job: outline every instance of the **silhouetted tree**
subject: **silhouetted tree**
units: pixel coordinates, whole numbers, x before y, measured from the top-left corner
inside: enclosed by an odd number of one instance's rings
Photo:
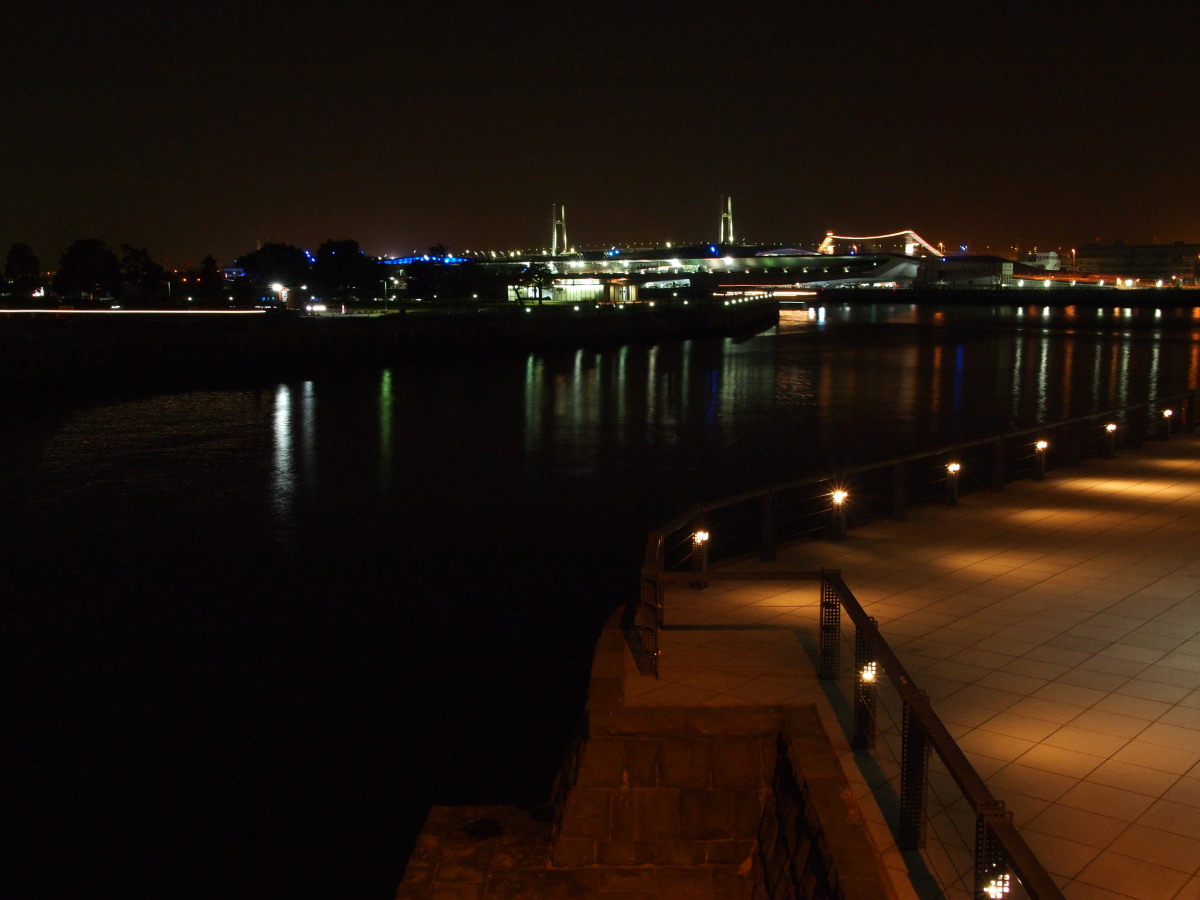
[[[355,240],[337,240],[329,239],[318,247],[315,262],[312,267],[312,279],[319,296],[331,300],[347,298],[364,299],[378,295],[383,287],[383,279],[388,277],[388,267],[366,255]]]
[[[292,245],[268,242],[256,250],[241,256],[235,261],[235,265],[243,269],[257,290],[264,294],[270,291],[270,285],[276,283],[294,289],[307,282],[310,274],[308,258],[304,251]]]
[[[39,261],[27,243],[13,243],[6,256],[4,275],[11,293],[11,302],[18,304],[29,301],[42,282]]]
[[[59,267],[53,279],[53,287],[61,297],[85,296],[93,300],[97,296],[114,295],[119,291],[121,284],[121,266],[116,256],[102,240],[92,238],[75,240],[61,257]]]
[[[157,305],[166,297],[166,273],[163,267],[151,259],[147,251],[124,244],[121,248],[122,254],[120,266],[125,299],[137,303],[144,303],[152,301]]]
[[[536,291],[537,304],[542,305],[542,291],[553,286],[554,278],[553,274],[547,265],[543,263],[531,263],[522,274],[522,283]]]

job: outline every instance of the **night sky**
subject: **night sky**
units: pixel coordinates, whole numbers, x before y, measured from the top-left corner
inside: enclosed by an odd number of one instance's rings
[[[147,248],[155,259],[179,268],[212,253],[222,264],[270,239],[313,249],[326,238],[356,238],[369,254],[403,254],[441,243],[457,251],[548,246],[551,203],[565,203],[569,238],[579,246],[716,239],[721,194],[733,196],[736,236],[752,241],[814,245],[827,230],[862,235],[913,227],[927,239],[973,250],[1076,246],[1091,241],[1200,241],[1195,188],[1200,142],[1196,97],[1198,15],[1190,4],[670,3],[95,3],[19,2],[6,5],[0,49],[5,90],[0,147],[0,250],[24,240],[50,269],[71,240],[84,237]]]

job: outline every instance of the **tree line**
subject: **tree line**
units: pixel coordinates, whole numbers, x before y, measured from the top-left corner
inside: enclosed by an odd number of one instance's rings
[[[281,286],[307,300],[354,304],[375,303],[387,298],[431,301],[468,299],[491,302],[514,299],[517,286],[533,287],[540,294],[550,283],[548,267],[537,263],[524,267],[506,267],[469,261],[444,264],[451,252],[441,244],[430,248],[425,258],[406,263],[402,268],[366,254],[354,239],[326,240],[314,254],[290,244],[268,242],[235,258],[229,267],[221,267],[212,255],[183,271],[169,271],[145,250],[124,243],[114,250],[98,238],[77,239],[63,252],[54,271],[48,273],[27,243],[12,243],[4,260],[2,301],[8,308],[33,308],[56,304],[115,305],[131,308],[243,308],[280,301]]]

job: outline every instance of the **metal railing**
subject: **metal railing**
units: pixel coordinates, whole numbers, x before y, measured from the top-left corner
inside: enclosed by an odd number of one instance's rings
[[[1144,403],[824,475],[780,484],[693,507],[648,535],[638,595],[627,604],[622,625],[641,674],[657,676],[666,587],[683,582],[699,589],[712,580],[766,577],[776,580],[820,578],[818,641],[821,679],[837,680],[842,668],[842,611],[854,625],[851,746],[874,752],[880,687],[894,691],[900,711],[893,777],[883,780],[899,801],[894,826],[901,851],[925,848],[931,750],[966,803],[965,813],[973,818],[973,847],[964,847],[972,873],[952,877],[972,881],[972,898],[1006,897],[1019,886],[1033,900],[1061,900],[1061,892],[1015,828],[1010,814],[992,794],[838,572],[722,572],[710,570],[710,560],[753,556],[773,562],[779,542],[821,537],[841,539],[852,524],[888,517],[902,521],[909,507],[939,503],[956,506],[960,493],[989,488],[1002,491],[1007,482],[1020,477],[1041,478],[1053,467],[1081,464],[1084,458],[1113,455],[1119,448],[1139,446],[1148,439],[1169,439],[1173,431],[1194,431],[1200,411],[1200,391],[1189,391]]]

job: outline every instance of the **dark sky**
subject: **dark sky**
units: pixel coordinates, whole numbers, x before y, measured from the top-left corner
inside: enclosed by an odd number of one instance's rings
[[[211,253],[224,263],[266,239],[314,248],[326,238],[355,238],[371,254],[405,253],[440,242],[456,250],[548,246],[551,203],[564,202],[573,244],[715,240],[721,193],[733,196],[736,234],[752,241],[815,244],[827,230],[861,235],[912,227],[930,240],[982,248],[1072,247],[1090,240],[1200,241],[1196,188],[1200,135],[1196,95],[1198,17],[1189,4],[875,3],[458,3],[70,3],[19,1],[6,5],[0,48],[6,102],[0,114],[0,249],[24,240],[50,269],[71,239],[89,237],[147,248],[155,258],[181,267]]]

